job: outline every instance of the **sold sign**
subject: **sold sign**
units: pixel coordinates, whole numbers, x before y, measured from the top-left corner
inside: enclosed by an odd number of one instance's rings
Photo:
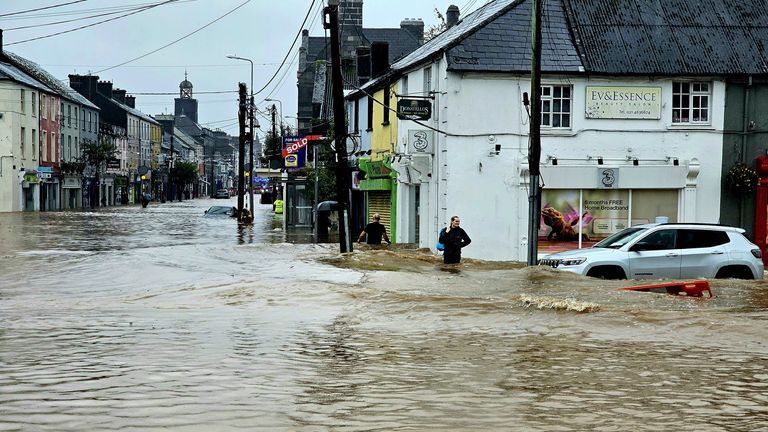
[[[283,158],[285,158],[289,155],[297,152],[306,146],[308,142],[307,138],[297,137],[287,137],[286,136],[282,153]]]
[[[285,158],[289,155],[296,153],[301,149],[307,146],[308,142],[311,141],[323,139],[324,137],[320,135],[310,135],[303,137],[284,137],[284,144],[282,153],[282,157]]]

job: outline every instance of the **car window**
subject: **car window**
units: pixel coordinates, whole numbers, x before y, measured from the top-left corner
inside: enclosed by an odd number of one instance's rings
[[[675,247],[676,230],[672,229],[667,229],[661,230],[649,234],[645,237],[641,239],[638,243],[643,245],[645,249],[652,250],[661,250],[674,249]]]
[[[649,229],[647,228],[628,228],[610,236],[594,245],[593,247],[600,248],[619,248],[631,241]]]
[[[726,232],[722,231],[693,229],[680,229],[678,235],[678,247],[682,249],[702,248],[718,246],[729,242],[729,238]]]

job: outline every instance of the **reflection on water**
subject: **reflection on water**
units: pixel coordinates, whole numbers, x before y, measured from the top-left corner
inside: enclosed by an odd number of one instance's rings
[[[0,431],[150,430],[197,431],[255,430],[644,430],[748,431],[768,429],[768,282],[712,281],[714,299],[695,299],[616,290],[640,282],[595,280],[518,263],[492,263],[466,259],[458,266],[443,266],[441,257],[412,245],[373,247],[357,244],[353,253],[338,255],[338,244],[312,245],[309,230],[286,232],[267,206],[257,208],[253,225],[242,225],[230,218],[203,217],[204,209],[225,201],[202,200],[84,212],[0,215]]]

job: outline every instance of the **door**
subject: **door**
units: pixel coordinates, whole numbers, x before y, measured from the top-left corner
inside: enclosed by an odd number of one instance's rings
[[[677,229],[663,229],[649,234],[642,238],[630,248],[629,259],[630,277],[637,279],[650,279],[673,278],[677,279],[681,277],[681,252],[676,246]]]
[[[718,231],[698,229],[682,229],[678,231],[678,237],[677,241],[681,251],[681,278],[714,277],[717,270],[727,262],[725,244],[729,242],[728,234],[722,231]]]

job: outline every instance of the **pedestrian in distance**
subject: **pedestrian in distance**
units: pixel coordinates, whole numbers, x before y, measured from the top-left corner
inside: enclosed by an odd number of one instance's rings
[[[461,249],[469,245],[472,241],[465,231],[465,230],[460,227],[460,218],[457,216],[452,216],[449,225],[440,232],[439,240],[444,246],[444,253],[443,255],[445,264],[453,264],[460,263],[461,259]]]
[[[380,245],[382,241],[382,237],[388,244],[392,244],[386,232],[386,227],[380,223],[380,216],[377,212],[372,215],[372,222],[367,225],[360,234],[358,238],[358,243],[362,242],[363,238],[367,236],[366,243],[372,245]]]

